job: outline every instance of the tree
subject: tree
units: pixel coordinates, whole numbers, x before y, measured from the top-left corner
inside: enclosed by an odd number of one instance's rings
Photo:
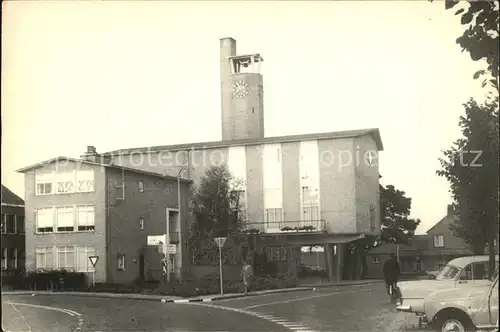
[[[386,187],[380,186],[381,231],[380,241],[385,243],[408,244],[409,240],[413,235],[417,227],[420,223],[420,219],[414,219],[409,217],[411,209],[411,198],[406,197],[404,191],[397,190],[393,185],[389,185]]]
[[[472,247],[474,254],[484,254],[486,245],[494,249],[493,241],[498,231],[498,209],[499,199],[498,174],[499,125],[498,96],[495,101],[481,105],[471,99],[465,105],[465,115],[460,117],[459,124],[462,130],[462,137],[456,140],[448,150],[443,151],[444,157],[440,158],[441,169],[437,171],[438,175],[446,178],[450,184],[450,189],[458,215],[458,219],[452,229],[454,233]],[[493,257],[494,264],[494,250],[489,250]],[[490,268],[491,273],[495,270]]]
[[[411,198],[406,197],[404,191],[397,190],[392,184],[386,187],[380,186],[381,235],[379,237],[369,236],[349,244],[347,250],[345,261],[345,269],[344,278],[349,279],[357,279],[362,277],[367,270],[366,257],[367,252],[377,246],[386,243],[406,244],[413,235],[417,227],[420,223],[420,219],[414,219],[409,217],[411,209]]]
[[[245,222],[241,212],[242,209],[240,199],[240,184],[233,178],[231,174],[225,166],[216,166],[207,170],[199,185],[193,194],[192,205],[192,209],[194,220],[191,226],[189,240],[191,249],[196,263],[201,264],[210,264],[218,261],[218,249],[214,241],[215,237],[227,237],[236,242],[240,241],[240,234]],[[226,257],[231,255],[231,247],[225,246],[224,255]]]
[[[461,16],[461,22],[466,28],[463,34],[456,39],[456,43],[465,51],[469,52],[472,61],[485,60],[488,65],[487,69],[493,78],[483,80],[483,87],[489,83],[499,90],[499,48],[500,44],[499,11],[499,1],[469,1],[467,2],[455,0],[445,0],[445,9],[450,10],[456,7],[459,3],[464,5],[454,13]],[[486,71],[480,70],[474,76],[474,78],[484,77]]]

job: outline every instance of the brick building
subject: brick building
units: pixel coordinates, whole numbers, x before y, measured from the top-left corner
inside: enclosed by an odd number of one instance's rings
[[[171,264],[174,271],[180,274],[187,266],[180,247],[186,247],[186,238],[182,236],[188,222],[188,213],[179,221],[179,208],[181,212],[187,210],[189,181],[179,178],[181,203],[179,207],[177,190],[178,186],[178,178],[114,165],[98,161],[95,147],[88,147],[87,154],[81,159],[59,157],[18,170],[25,175],[26,221],[26,266],[27,270],[40,269],[64,269],[90,273],[94,271],[88,256],[99,256],[95,269],[96,282],[129,283],[137,279],[160,278],[160,253],[147,246],[147,236],[166,234],[167,222],[169,222],[171,242],[179,248],[176,254],[171,256]]]
[[[410,241],[409,245],[400,245],[399,253],[401,268],[403,273],[411,274],[418,273],[423,274],[427,271],[434,271],[438,270],[448,262],[456,257],[474,255],[469,246],[464,243],[462,239],[454,235],[450,228],[456,220],[452,205],[448,205],[446,215],[423,235],[415,235]],[[389,259],[389,254],[398,252],[395,244],[384,244],[370,251],[367,258],[368,272],[368,277],[383,277],[382,269],[384,262]],[[497,253],[499,248],[496,248]]]
[[[25,264],[25,216],[24,201],[2,184],[1,189],[1,250],[2,254],[1,259],[2,278],[4,282],[8,281],[9,277],[14,277],[16,273],[24,270]]]

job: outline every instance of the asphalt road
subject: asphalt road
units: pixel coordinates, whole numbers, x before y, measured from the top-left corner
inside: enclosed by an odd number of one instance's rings
[[[168,303],[134,300],[93,298],[60,295],[40,296],[28,296],[16,295],[2,296],[2,324],[5,331],[68,331],[72,332],[121,331],[170,331],[174,332],[217,331],[301,331],[374,331],[389,332],[398,331],[398,327],[404,320],[402,314],[396,313],[388,298],[383,285],[369,285],[334,288],[322,288],[315,291],[306,291],[276,294],[206,303],[188,304]]]

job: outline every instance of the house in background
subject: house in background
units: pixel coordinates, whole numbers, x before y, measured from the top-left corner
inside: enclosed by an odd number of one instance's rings
[[[161,254],[156,247],[148,246],[147,239],[148,235],[164,235],[169,227],[170,242],[176,246],[176,253],[170,256],[171,271],[180,274],[187,267],[186,258],[182,256],[180,247],[187,247],[187,239],[181,231],[187,229],[180,224],[188,224],[188,214],[184,213],[181,221],[178,213],[186,211],[188,204],[189,181],[168,176],[117,166],[100,161],[94,147],[90,146],[82,159],[62,157],[56,158],[18,170],[25,175],[26,237],[26,270],[45,269],[61,269],[74,270],[90,274],[94,269],[89,259],[90,256],[99,256],[95,269],[95,281],[122,284],[150,278],[159,280],[161,275]],[[179,206],[177,186],[181,188],[181,201]]]
[[[439,269],[452,259],[463,256],[474,255],[469,245],[466,245],[462,239],[454,235],[450,227],[456,220],[452,205],[448,205],[446,216],[428,230],[425,235],[416,235],[411,239],[409,245],[399,245],[399,253],[401,268],[403,273],[425,273],[425,271],[434,271]],[[396,244],[386,244],[376,247],[367,254],[368,277],[383,277],[382,271],[384,262],[389,259],[389,255],[392,253],[396,254],[397,248]],[[495,245],[497,253],[499,248]]]
[[[25,265],[25,205],[23,199],[18,196],[2,184],[1,189],[1,271],[1,275],[4,283],[8,283],[9,277],[15,277],[16,273],[24,271]]]

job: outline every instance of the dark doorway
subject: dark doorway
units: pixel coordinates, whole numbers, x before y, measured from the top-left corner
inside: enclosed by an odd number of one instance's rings
[[[139,277],[141,281],[144,281],[145,277],[145,264],[144,253],[141,253],[139,257]]]

